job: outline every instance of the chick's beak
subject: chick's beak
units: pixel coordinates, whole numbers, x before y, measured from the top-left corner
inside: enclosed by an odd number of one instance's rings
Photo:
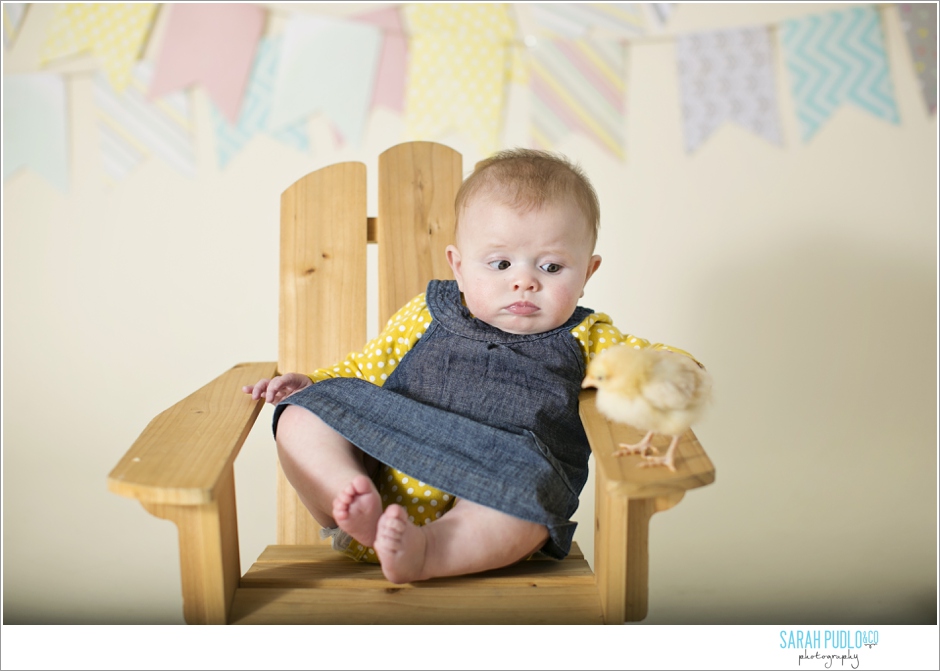
[[[581,387],[584,388],[597,387],[595,378],[590,375],[587,375],[582,382]]]

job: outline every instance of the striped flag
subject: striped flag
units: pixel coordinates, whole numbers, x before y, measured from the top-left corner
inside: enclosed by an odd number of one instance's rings
[[[23,18],[25,14],[28,3],[4,2],[2,6],[3,36],[3,41],[4,47],[9,49],[12,45],[18,33]]]
[[[544,32],[551,36],[572,39],[584,37],[589,31],[599,30],[615,38],[627,39],[645,34],[646,30],[645,22],[640,3],[532,3],[526,5]]]
[[[99,74],[94,83],[94,98],[96,102],[101,151],[106,175],[115,182],[123,179],[154,154],[186,176],[196,176],[196,163],[189,101],[184,92],[178,92],[152,102],[147,99],[147,92],[152,76],[152,66],[141,61],[135,68],[130,83],[122,93],[115,92],[103,75]]]
[[[866,6],[781,22],[780,32],[797,112],[802,128],[804,141],[808,140],[842,103],[850,102],[874,115],[895,123],[899,122],[878,13],[873,7]]]
[[[532,111],[530,127],[535,145],[547,149],[572,132],[581,132],[619,158],[624,158],[624,94],[625,48],[620,42],[597,40],[555,40],[541,39],[531,50],[530,86]]]

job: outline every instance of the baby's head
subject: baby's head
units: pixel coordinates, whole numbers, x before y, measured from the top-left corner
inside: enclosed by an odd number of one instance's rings
[[[601,258],[593,254],[599,223],[599,207],[596,193],[581,169],[561,156],[535,150],[517,149],[499,153],[477,164],[473,173],[462,185],[456,197],[457,230],[456,245],[447,247],[447,257],[468,307],[475,317],[507,332],[521,334],[541,333],[561,326],[571,317],[587,281],[600,265]]]

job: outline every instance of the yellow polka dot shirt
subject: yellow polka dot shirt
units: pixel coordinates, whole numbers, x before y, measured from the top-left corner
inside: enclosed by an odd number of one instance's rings
[[[314,383],[333,377],[357,377],[381,386],[405,356],[423,336],[433,319],[426,304],[425,295],[421,294],[413,299],[393,316],[379,335],[368,343],[361,352],[352,352],[344,360],[333,366],[316,370],[308,376]],[[424,525],[438,518],[455,503],[454,497],[388,466],[383,466],[380,470],[376,482],[384,507],[396,502],[406,509],[410,520],[417,525]],[[639,348],[665,349],[692,357],[689,353],[679,349],[620,332],[607,314],[593,313],[570,331],[579,343],[586,365],[600,352],[609,347],[622,344]],[[359,560],[377,562],[374,551],[352,540],[345,553]]]

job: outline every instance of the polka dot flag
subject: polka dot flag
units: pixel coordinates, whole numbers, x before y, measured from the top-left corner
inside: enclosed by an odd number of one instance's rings
[[[121,91],[131,82],[133,69],[141,52],[150,29],[157,7],[156,3],[126,4],[64,4],[58,5],[40,55],[40,63],[45,64],[56,59],[90,50],[98,57],[109,82],[116,91]]]
[[[411,4],[404,8],[412,36],[406,102],[406,122],[408,139],[436,139],[451,130],[466,134],[483,154],[490,154],[498,148],[507,78],[512,62],[510,44],[514,30],[506,5],[497,3],[461,4],[432,3],[428,4]]]

